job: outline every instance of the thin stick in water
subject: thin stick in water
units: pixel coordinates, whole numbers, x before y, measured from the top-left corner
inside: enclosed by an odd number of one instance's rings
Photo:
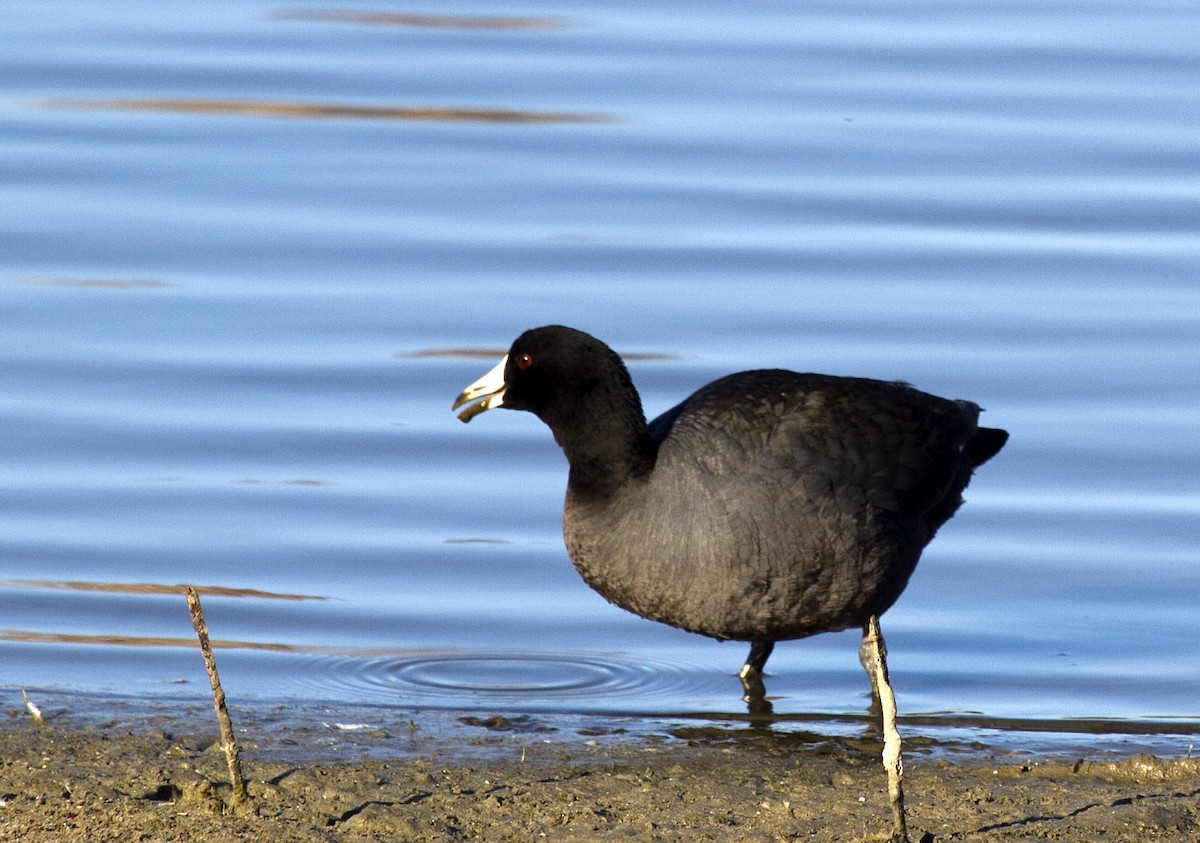
[[[886,657],[886,648],[877,617],[873,615],[869,620],[867,628],[867,643],[873,654],[874,683],[879,697],[882,714],[884,739],[883,762],[887,773],[889,797],[893,815],[893,826],[892,837],[893,843],[908,843],[907,827],[902,783],[903,773],[901,750],[901,740],[896,724],[897,709],[894,694],[890,685]]]
[[[44,717],[39,707],[29,700],[26,691],[22,689],[22,695],[26,709],[34,720],[38,725],[43,725],[45,721]],[[1190,756],[1190,748],[1189,750],[1189,758]]]
[[[242,773],[240,759],[233,728],[226,704],[225,694],[220,682],[215,658],[210,643],[207,626],[196,590],[189,585],[186,590],[187,601],[193,625],[197,635],[212,689],[215,710],[228,767],[233,794],[233,803],[235,807],[246,801],[248,796]]]

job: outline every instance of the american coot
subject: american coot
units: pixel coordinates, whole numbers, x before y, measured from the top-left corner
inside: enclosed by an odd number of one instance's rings
[[[774,370],[746,371],[714,381],[647,424],[638,394],[620,357],[594,336],[563,326],[547,326],[522,333],[501,363],[461,393],[454,405],[464,423],[494,407],[531,411],[549,426],[570,465],[563,521],[566,546],[577,569],[589,585],[614,604],[642,616],[711,637],[752,643],[740,675],[748,690],[761,687],[760,675],[776,641],[857,627],[865,630],[861,658],[887,713],[886,667],[876,618],[892,606],[905,587],[925,545],[958,508],[973,470],[996,454],[1008,440],[1006,431],[976,426],[980,408],[972,402],[942,399],[901,383]]]

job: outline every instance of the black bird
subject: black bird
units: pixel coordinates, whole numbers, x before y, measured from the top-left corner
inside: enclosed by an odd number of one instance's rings
[[[548,326],[523,332],[499,365],[463,391],[453,405],[463,422],[494,407],[531,411],[549,426],[570,465],[563,520],[565,544],[577,570],[589,585],[613,603],[638,615],[711,637],[751,642],[750,653],[740,673],[748,692],[761,685],[761,672],[776,642],[855,627],[864,629],[862,661],[878,694],[887,677],[875,619],[893,605],[905,587],[925,546],[958,508],[974,469],[998,453],[1008,438],[1006,431],[976,426],[980,409],[975,403],[932,396],[903,383],[776,370],[745,371],[716,380],[647,424],[638,394],[620,357],[595,337],[565,326]]]

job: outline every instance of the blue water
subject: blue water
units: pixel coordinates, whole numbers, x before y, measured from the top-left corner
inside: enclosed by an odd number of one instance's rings
[[[1200,9],[1188,2],[680,3],[429,6],[430,19],[362,17],[379,6],[302,7],[244,2],[55,4],[14,1],[0,30],[0,697],[18,709],[22,687],[41,699],[197,699],[208,690],[178,583],[270,593],[203,597],[227,692],[234,703],[336,701],[393,708],[643,717],[734,715],[745,710],[735,672],[745,652],[623,614],[592,593],[573,572],[558,533],[566,465],[546,430],[527,414],[490,413],[464,428],[449,405],[527,327],[556,321],[589,330],[625,354],[651,416],[715,376],[766,366],[907,380],[930,392],[975,400],[1013,439],[975,478],[965,507],[928,550],[904,597],[883,620],[899,704],[914,731],[944,721],[985,737],[998,724],[1108,733],[1135,746],[1165,728],[1184,749],[1200,730],[1200,436]],[[868,700],[854,632],[780,645],[767,686],[781,719],[864,714]]]

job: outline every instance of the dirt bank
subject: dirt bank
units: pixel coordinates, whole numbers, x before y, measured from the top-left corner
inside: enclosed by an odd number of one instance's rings
[[[229,811],[226,762],[207,723],[90,724],[61,722],[40,726],[15,713],[0,724],[0,839],[30,843],[73,841],[337,841],[476,840],[849,841],[885,839],[889,824],[884,775],[871,741],[811,738],[747,731],[736,734],[700,730],[683,736],[621,740],[582,734],[548,743],[537,740],[536,728],[503,718],[466,722],[491,744],[490,760],[451,759],[437,751],[344,759],[323,761],[302,734],[264,753],[249,739],[244,764],[252,799],[249,808]],[[906,782],[913,840],[1055,840],[1088,841],[1200,840],[1200,760],[1138,757],[1117,761],[1035,758],[992,760],[983,753],[933,753],[918,747],[907,757]],[[405,736],[379,734],[376,744],[402,743]]]

